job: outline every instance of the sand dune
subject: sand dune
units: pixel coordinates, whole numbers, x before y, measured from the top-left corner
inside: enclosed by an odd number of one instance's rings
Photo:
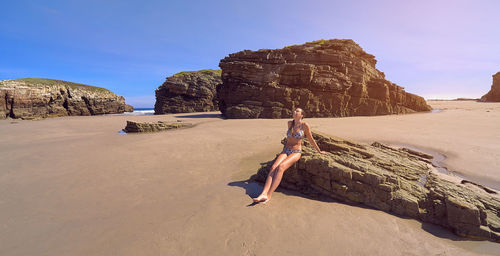
[[[217,117],[219,112],[153,116],[106,116],[53,118],[39,121],[0,120],[0,221],[0,255],[333,255],[458,255],[499,254],[500,244],[463,239],[442,228],[395,216],[378,210],[331,201],[315,200],[290,191],[279,189],[269,204],[250,206],[252,196],[260,192],[261,185],[246,180],[258,170],[260,162],[272,160],[282,147],[280,143],[286,128],[286,120],[224,120]],[[434,113],[388,116],[312,119],[306,119],[315,130],[363,142],[377,141],[396,144],[408,144],[447,155],[444,163],[450,170],[457,171],[473,180],[498,188],[500,184],[500,109],[500,103],[482,103],[462,101],[434,101],[431,106],[445,111]],[[118,134],[128,120],[146,121],[179,120],[199,124],[192,128],[148,134]]]

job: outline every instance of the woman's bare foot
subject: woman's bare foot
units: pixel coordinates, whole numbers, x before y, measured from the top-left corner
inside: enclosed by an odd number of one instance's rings
[[[267,196],[265,195],[261,195],[256,198],[253,198],[253,201],[258,203],[263,202],[267,202],[269,200]]]

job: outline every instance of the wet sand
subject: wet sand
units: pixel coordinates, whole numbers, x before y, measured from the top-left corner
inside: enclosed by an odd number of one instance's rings
[[[260,193],[261,185],[246,180],[259,169],[259,163],[272,160],[282,147],[280,143],[286,128],[286,120],[224,120],[217,117],[219,112],[152,116],[107,116],[54,118],[38,121],[0,120],[0,221],[0,255],[310,255],[482,255],[494,255],[500,253],[500,244],[484,241],[475,241],[461,238],[442,228],[365,207],[349,205],[331,200],[317,200],[279,188],[269,203],[264,205],[251,205],[251,197]],[[438,113],[366,117],[332,118],[306,118],[314,130],[367,143],[375,141],[398,144],[407,144],[439,152],[447,157],[443,162],[449,169],[478,180],[488,180],[493,187],[500,184],[500,136],[500,103],[485,103],[450,101],[429,102],[435,108],[445,109]],[[192,128],[146,134],[119,134],[127,120],[146,121],[179,120],[199,124]]]

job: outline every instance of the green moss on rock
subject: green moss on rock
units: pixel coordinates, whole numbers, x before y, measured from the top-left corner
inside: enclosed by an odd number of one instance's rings
[[[221,70],[203,69],[204,70],[194,71],[184,71],[174,74],[173,77],[179,77],[187,75],[200,74],[205,74],[211,76],[215,75],[220,76],[221,74]]]
[[[110,93],[112,92],[107,89],[103,88],[89,85],[76,83],[60,80],[41,78],[19,78],[21,79],[17,79],[2,81],[3,82],[13,81],[22,82],[26,84],[24,85],[31,86],[54,86],[58,85],[67,86],[73,89],[79,89],[88,90],[96,92],[101,92]]]

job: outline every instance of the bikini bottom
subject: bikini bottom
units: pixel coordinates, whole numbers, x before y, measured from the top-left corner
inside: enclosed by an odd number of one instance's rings
[[[288,156],[293,153],[302,153],[302,150],[297,150],[289,149],[285,147],[284,148],[282,152],[283,153],[287,154],[287,156]]]

